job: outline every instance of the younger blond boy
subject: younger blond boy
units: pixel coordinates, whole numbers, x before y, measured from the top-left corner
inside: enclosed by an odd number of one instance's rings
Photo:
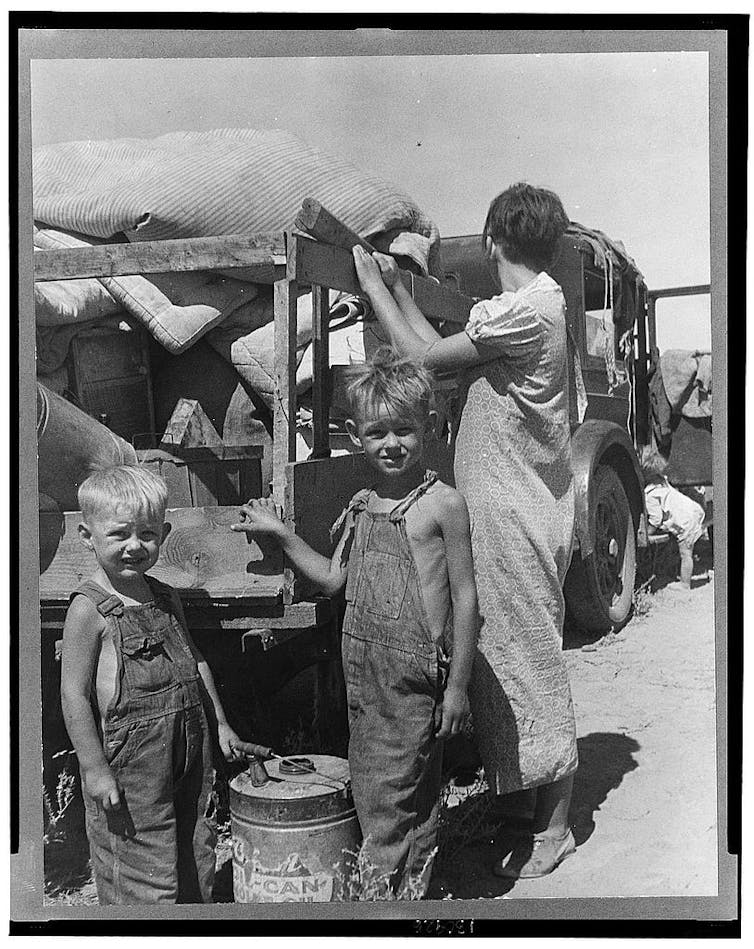
[[[79,761],[93,869],[100,904],[131,904],[211,902],[215,865],[215,827],[212,817],[213,739],[229,760],[239,739],[228,724],[209,668],[190,638],[177,594],[146,573],[156,562],[170,527],[164,521],[168,489],[161,478],[137,466],[119,466],[95,471],[79,488],[81,542],[96,556],[96,571],[73,592],[64,627],[61,686],[64,719]]]

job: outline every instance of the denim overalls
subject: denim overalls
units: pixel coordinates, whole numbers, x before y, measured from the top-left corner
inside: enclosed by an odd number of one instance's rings
[[[356,524],[348,564],[342,648],[350,727],[349,760],[354,800],[369,860],[377,868],[376,875],[391,874],[391,888],[400,896],[410,881],[413,895],[423,894],[429,882],[432,852],[435,847],[441,783],[442,743],[435,738],[446,664],[442,645],[429,630],[417,570],[406,534],[405,513],[438,477],[428,470],[424,482],[389,513],[373,513],[366,509],[371,490],[356,494],[335,528],[350,514]]]
[[[88,596],[106,621],[115,649],[118,666],[114,696],[104,714],[103,751],[122,791],[120,809],[106,812],[84,792],[87,829],[99,904],[211,902],[215,865],[215,825],[210,817],[213,780],[212,747],[204,704],[206,693],[169,588],[147,577],[154,594],[154,601],[127,608],[119,598],[87,580],[74,593]]]

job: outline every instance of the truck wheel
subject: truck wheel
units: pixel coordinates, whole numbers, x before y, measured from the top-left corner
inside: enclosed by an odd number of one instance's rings
[[[583,560],[576,551],[565,582],[564,590],[569,615],[579,627],[586,631],[604,633],[621,627],[628,619],[631,611],[636,570],[636,536],[629,502],[620,479],[613,468],[603,465],[595,471],[590,500],[590,528],[594,543],[594,550]]]

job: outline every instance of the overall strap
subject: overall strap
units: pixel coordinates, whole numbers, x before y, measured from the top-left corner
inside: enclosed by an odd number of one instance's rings
[[[122,613],[124,606],[123,602],[117,595],[109,593],[93,580],[86,580],[78,586],[76,590],[71,594],[70,599],[79,594],[87,596],[94,604],[100,614],[105,617],[112,613],[117,614]]]
[[[329,533],[331,542],[333,542],[335,537],[343,527],[349,514],[357,514],[365,509],[371,490],[370,488],[364,488],[357,492],[352,498],[347,506],[338,517],[330,529]]]
[[[438,473],[427,468],[423,482],[410,492],[390,513],[390,521],[393,523],[400,521],[408,510],[438,479]]]

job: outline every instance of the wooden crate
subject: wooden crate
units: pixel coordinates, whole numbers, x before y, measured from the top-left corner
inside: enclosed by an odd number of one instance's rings
[[[163,444],[158,448],[137,450],[137,455],[141,464],[162,476],[168,485],[170,506],[179,507],[206,507],[240,505],[249,499],[262,497],[262,482],[261,461],[264,449],[261,445],[235,446],[169,447]]]
[[[111,326],[96,327],[80,333],[72,340],[69,361],[71,380],[80,406],[85,412],[101,421],[117,434],[130,442],[137,433],[154,431],[153,399],[147,334],[142,327],[135,325],[127,330]]]

